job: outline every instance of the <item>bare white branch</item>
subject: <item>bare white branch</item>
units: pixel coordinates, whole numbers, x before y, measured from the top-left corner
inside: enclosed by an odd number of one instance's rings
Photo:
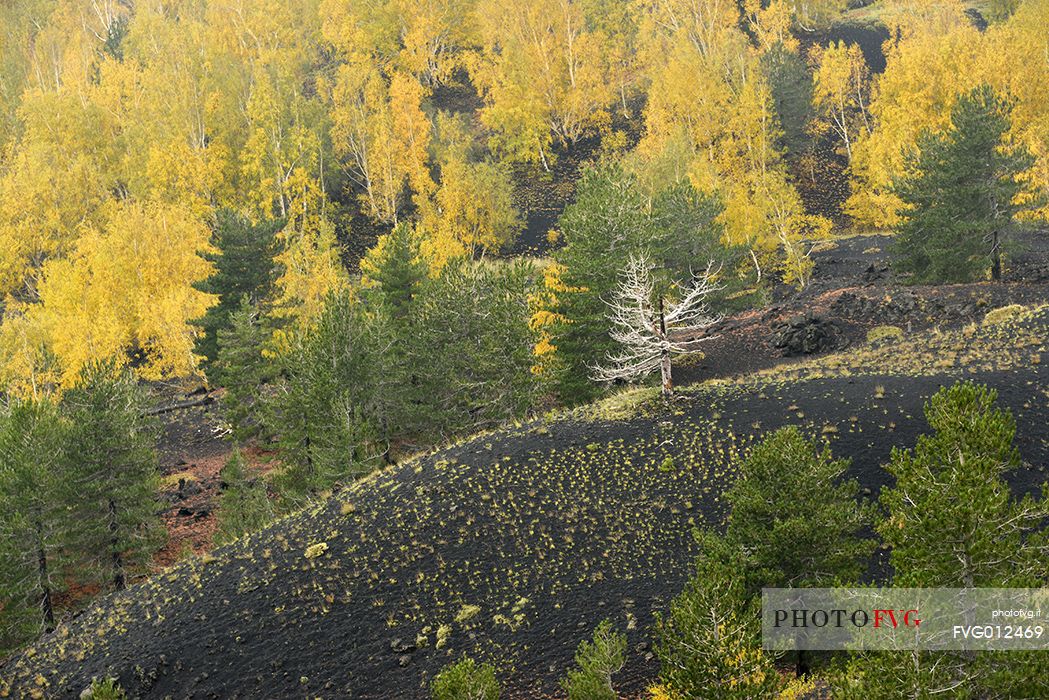
[[[722,320],[722,316],[711,311],[707,303],[709,296],[721,288],[714,281],[719,271],[710,262],[702,274],[696,275],[685,285],[677,285],[681,293],[676,301],[662,298],[654,299],[653,266],[645,255],[631,257],[621,274],[621,278],[612,299],[605,302],[609,306],[610,336],[620,347],[619,352],[607,354],[606,364],[593,368],[592,377],[597,381],[606,382],[635,379],[660,369],[665,393],[671,392],[670,360],[672,356],[696,352],[700,344],[718,336],[708,335],[709,328]]]

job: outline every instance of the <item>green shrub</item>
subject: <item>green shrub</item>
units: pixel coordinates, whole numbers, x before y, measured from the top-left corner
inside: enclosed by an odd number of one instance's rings
[[[903,330],[897,326],[883,325],[871,329],[867,334],[867,341],[870,343],[876,343],[884,341],[890,341],[895,342],[903,339]]]
[[[984,316],[983,325],[997,325],[1012,321],[1018,318],[1027,310],[1025,306],[1018,304],[1013,304],[991,310]]]
[[[81,694],[82,700],[125,700],[127,696],[118,683],[116,679],[108,677],[103,679],[94,678],[90,686],[86,692]]]
[[[632,387],[614,393],[591,405],[589,409],[592,417],[597,420],[625,420],[643,415],[648,407],[654,404],[660,395],[660,389],[653,387]]]
[[[575,655],[576,668],[570,670],[561,684],[568,695],[568,700],[617,700],[619,696],[612,687],[611,677],[622,669],[625,662],[626,636],[613,630],[611,624],[607,619],[599,624],[594,633],[592,643],[584,640],[580,644]]]
[[[498,700],[500,692],[494,669],[490,664],[477,664],[473,659],[463,658],[462,660],[443,669],[431,682],[431,700]]]

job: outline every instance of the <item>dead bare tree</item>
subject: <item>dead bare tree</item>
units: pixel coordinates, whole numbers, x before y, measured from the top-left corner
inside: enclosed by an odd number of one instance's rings
[[[631,380],[649,374],[658,368],[661,374],[663,395],[668,398],[673,392],[671,361],[672,356],[694,353],[702,343],[717,337],[706,332],[723,318],[721,314],[712,314],[707,303],[709,295],[721,288],[713,280],[717,273],[709,262],[705,271],[684,285],[675,284],[681,291],[680,298],[675,301],[654,293],[653,266],[645,255],[632,256],[624,269],[612,300],[606,302],[610,309],[608,317],[612,325],[610,335],[621,347],[620,353],[606,355],[607,364],[593,368],[592,378],[597,381]]]

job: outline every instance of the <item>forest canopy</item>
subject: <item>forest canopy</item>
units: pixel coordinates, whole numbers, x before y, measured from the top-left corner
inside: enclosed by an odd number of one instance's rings
[[[637,0],[377,0],[16,0],[0,6],[0,184],[0,382],[16,394],[70,385],[86,364],[111,358],[148,378],[191,375],[201,368],[201,320],[220,299],[210,285],[223,211],[262,231],[274,230],[271,313],[293,329],[316,319],[329,295],[352,286],[356,261],[346,250],[369,245],[402,221],[410,223],[433,277],[453,259],[506,251],[528,216],[521,183],[549,178],[558,161],[588,142],[597,157],[619,162],[651,200],[679,183],[719,202],[718,223],[725,246],[747,250],[730,274],[757,283],[771,274],[803,287],[811,274],[810,243],[830,234],[832,220],[807,208],[795,181],[804,155],[793,145],[802,130],[843,143],[852,188],[845,211],[860,226],[886,228],[899,224],[901,203],[893,184],[924,131],[945,130],[957,96],[985,82],[1013,103],[1010,138],[1033,154],[1033,164],[1023,175],[1029,218],[1049,215],[1049,37],[1049,0],[1027,0],[980,32],[957,1],[885,0],[881,15],[890,32],[884,73],[873,75],[856,45],[804,48],[797,37],[834,21],[845,8],[835,0],[806,3],[799,12],[783,0],[738,3]],[[809,125],[787,113],[782,91],[789,68],[813,86]]]

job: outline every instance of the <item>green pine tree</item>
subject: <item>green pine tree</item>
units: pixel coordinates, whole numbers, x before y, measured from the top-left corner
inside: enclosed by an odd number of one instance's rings
[[[49,631],[55,628],[54,595],[63,590],[64,577],[69,567],[68,537],[74,525],[68,514],[66,495],[60,487],[66,476],[65,426],[55,406],[48,400],[13,401],[0,419],[0,601],[0,651],[12,648],[43,631]]]
[[[796,426],[786,426],[768,436],[755,446],[739,466],[739,479],[725,494],[731,509],[725,537],[729,547],[746,553],[740,573],[749,596],[758,597],[763,587],[829,587],[857,582],[876,546],[875,540],[861,536],[874,519],[871,504],[860,501],[858,481],[843,479],[850,462],[846,459],[834,460],[829,446],[805,437]],[[799,651],[794,659],[798,676],[808,673],[807,654]]]
[[[222,488],[217,516],[216,544],[225,544],[262,528],[274,518],[274,507],[268,496],[265,482],[259,478],[249,478],[244,459],[239,448],[235,448],[220,473]]]
[[[226,209],[217,211],[212,243],[215,251],[201,254],[214,265],[214,272],[209,278],[194,285],[195,289],[218,296],[218,300],[196,324],[204,331],[197,341],[196,352],[204,358],[208,367],[218,358],[220,332],[231,327],[230,315],[237,310],[245,296],[257,307],[270,296],[277,273],[274,257],[276,250],[276,234],[282,227],[281,221],[264,221],[254,225],[239,213]]]
[[[1018,176],[1033,165],[1033,157],[1024,147],[1006,142],[1010,126],[1011,104],[996,94],[990,86],[983,85],[959,97],[952,110],[950,128],[943,134],[925,133],[918,141],[918,150],[908,158],[906,176],[896,183],[896,190],[904,205],[902,222],[897,229],[896,266],[899,271],[911,273],[913,282],[964,282],[981,278],[989,270],[993,280],[1001,280],[1002,244],[1014,225],[1014,217],[1024,208],[1017,199],[1023,188]]]
[[[705,552],[697,560],[695,573],[683,590],[672,602],[668,615],[656,615],[656,652],[661,663],[660,680],[671,697],[690,698],[744,699],[773,697],[780,683],[771,657],[761,649],[760,618],[756,601],[746,593],[743,577],[738,574],[743,564],[742,553],[708,541],[707,546],[717,552]]]
[[[429,279],[428,267],[422,257],[417,237],[411,225],[402,222],[364,257],[361,264],[363,283],[362,297],[367,309],[371,312],[374,337],[388,350],[374,354],[372,372],[375,382],[375,418],[384,442],[389,444],[395,433],[403,433],[410,429],[415,415],[413,396],[419,384],[420,366],[411,361],[409,349],[416,341],[415,306]]]
[[[371,320],[349,292],[333,294],[318,319],[307,331],[294,339],[294,345],[279,361],[279,379],[266,399],[265,418],[269,431],[277,436],[282,466],[271,480],[283,502],[293,507],[330,488],[338,481],[367,474],[377,465],[382,451],[378,444],[376,424],[375,353],[383,351],[381,340],[374,337]]]
[[[576,667],[570,670],[561,683],[570,700],[618,700],[619,696],[612,685],[612,677],[624,667],[627,641],[626,635],[614,631],[609,620],[603,620],[595,630],[592,642],[583,639],[575,654]]]
[[[537,398],[537,380],[531,370],[535,338],[529,324],[529,295],[537,282],[534,266],[524,261],[491,263],[460,260],[449,263],[438,278],[428,281],[417,298],[410,321],[411,335],[401,344],[409,367],[415,370],[409,377],[402,422],[410,436],[432,439],[492,427],[526,413]]]
[[[895,486],[883,490],[880,500],[889,517],[877,528],[891,549],[895,586],[950,587],[1044,585],[1048,567],[1042,553],[1033,546],[1033,538],[1049,513],[1049,499],[1014,498],[1005,476],[1020,466],[1020,456],[1013,443],[1017,423],[1007,410],[995,407],[997,392],[976,384],[962,382],[940,390],[925,405],[925,415],[934,432],[920,436],[914,450],[894,449],[887,469],[896,481]]]
[[[263,355],[263,348],[270,335],[261,318],[257,307],[245,294],[236,309],[229,314],[229,326],[218,330],[218,353],[213,368],[213,373],[225,391],[222,402],[226,418],[230,424],[234,440],[243,441],[257,434],[259,425],[255,412],[256,403],[263,387],[271,377],[273,370],[270,361]]]
[[[405,320],[415,299],[428,275],[427,266],[421,255],[417,238],[411,224],[402,222],[383,238],[380,245],[368,253],[362,261],[361,268],[367,282],[364,292],[365,299],[372,305],[384,309],[389,316],[399,322]]]
[[[1049,565],[1046,558],[1044,525],[1049,519],[1049,487],[1044,488],[1042,498],[1014,498],[1005,475],[1020,467],[1020,456],[1013,443],[1016,423],[1009,411],[995,407],[997,392],[976,384],[963,382],[940,390],[925,405],[925,415],[934,433],[921,435],[914,450],[894,449],[887,470],[895,479],[895,486],[882,490],[881,503],[888,515],[877,529],[891,549],[894,586],[935,588],[1004,587],[1044,587],[1049,581]],[[1044,651],[985,653],[914,651],[906,654],[887,652],[854,655],[833,680],[836,699],[876,700],[900,697],[930,698],[941,697],[1049,697],[1049,680]]]
[[[861,536],[861,531],[871,524],[873,513],[870,505],[859,502],[859,484],[854,480],[845,480],[844,475],[850,463],[848,459],[833,459],[829,446],[806,438],[796,426],[787,426],[768,436],[755,446],[739,466],[739,479],[725,494],[731,510],[726,533],[726,540],[748,553],[742,572],[750,595],[757,595],[762,587],[827,587],[855,582],[863,571],[876,543]]]
[[[144,394],[129,372],[115,369],[111,364],[99,363],[85,367],[77,384],[64,394],[61,405],[71,427],[69,432],[70,468],[66,485],[71,491],[72,515],[76,520],[76,547],[86,558],[86,569],[118,590],[125,588],[130,573],[143,568],[163,541],[164,530],[156,514],[159,479],[154,425],[145,417],[146,402]]]

